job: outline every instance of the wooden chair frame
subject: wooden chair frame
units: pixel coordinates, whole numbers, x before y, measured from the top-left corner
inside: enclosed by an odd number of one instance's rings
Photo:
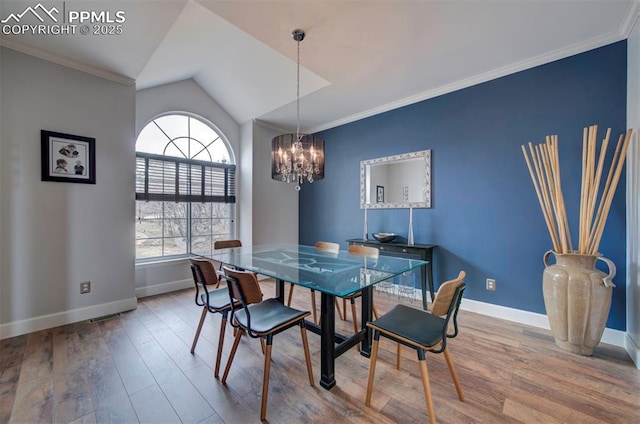
[[[379,343],[379,339],[381,335],[403,345],[416,349],[419,362],[426,405],[429,418],[431,424],[436,424],[435,414],[426,361],[426,352],[443,353],[460,401],[464,401],[464,397],[450,352],[447,348],[447,339],[456,337],[458,333],[457,317],[465,286],[463,281],[465,274],[462,270],[458,278],[447,283],[458,284],[451,298],[445,315],[442,319],[442,333],[439,341],[430,346],[421,344],[413,340],[402,337],[383,328],[377,326],[375,321],[367,324],[374,332],[369,374],[365,404],[370,407]],[[449,323],[453,319],[453,332],[449,334]],[[438,296],[435,297],[433,306],[437,308]],[[443,305],[441,300],[438,305]]]
[[[314,380],[304,318],[310,315],[308,311],[299,315],[295,318],[284,322],[266,332],[260,332],[253,330],[251,322],[251,311],[250,304],[263,303],[262,294],[256,276],[252,272],[234,270],[224,266],[231,306],[231,324],[237,331],[225,370],[221,382],[225,384],[241,338],[245,333],[251,337],[266,341],[265,355],[260,419],[265,421],[267,404],[271,360],[273,336],[282,332],[296,325],[300,327],[301,336],[310,386],[314,387]],[[246,317],[246,325],[241,324],[234,316],[241,307]],[[282,308],[292,309],[282,305]],[[250,288],[253,292],[245,290]],[[273,301],[273,298],[266,301]]]
[[[227,289],[218,289],[220,283],[215,268],[212,263],[205,259],[198,259],[192,258],[190,267],[196,288],[195,299],[195,303],[203,308],[201,316],[193,341],[190,352],[193,354],[195,350],[207,313],[218,313],[222,314],[214,374],[215,379],[219,377],[219,372],[225,333],[229,312],[233,309],[230,303],[216,307],[211,305],[211,294],[215,291],[220,294],[220,291],[227,291]],[[214,283],[206,279],[200,264],[208,261],[213,270],[212,276],[216,281]],[[210,292],[207,288],[208,285],[215,285],[216,289]],[[200,292],[200,286],[202,286],[202,295]]]

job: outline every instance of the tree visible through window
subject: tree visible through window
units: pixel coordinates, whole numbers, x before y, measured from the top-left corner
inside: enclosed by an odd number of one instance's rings
[[[198,119],[185,115],[167,115],[155,119],[145,126],[136,140],[136,252],[136,260],[185,256],[190,253],[210,255],[214,240],[233,238],[234,190],[235,168],[228,145],[214,129]]]

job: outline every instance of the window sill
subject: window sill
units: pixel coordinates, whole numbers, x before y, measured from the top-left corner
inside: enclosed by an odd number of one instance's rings
[[[165,265],[169,265],[178,264],[182,262],[188,263],[190,257],[186,257],[173,258],[161,259],[153,259],[134,263],[137,270],[138,269],[151,268]]]

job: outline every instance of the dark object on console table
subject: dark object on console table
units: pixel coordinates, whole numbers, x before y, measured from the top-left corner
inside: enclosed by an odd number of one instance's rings
[[[386,233],[384,232],[380,233],[373,233],[373,238],[382,243],[388,243],[393,241],[397,236],[397,234],[393,233]]]
[[[438,246],[430,244],[415,244],[411,246],[401,241],[396,241],[384,243],[375,240],[347,239],[348,245],[358,245],[374,247],[378,248],[381,255],[394,256],[424,260],[428,262],[427,266],[420,267],[422,300],[423,304],[423,309],[428,310],[426,293],[428,285],[431,301],[433,301],[435,295],[434,290],[433,275],[432,258],[433,249]]]

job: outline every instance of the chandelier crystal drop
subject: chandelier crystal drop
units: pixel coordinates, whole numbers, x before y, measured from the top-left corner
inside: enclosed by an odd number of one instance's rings
[[[304,182],[312,183],[324,178],[324,141],[320,136],[300,134],[300,43],[305,37],[304,31],[297,29],[292,32],[292,37],[297,43],[297,83],[296,100],[297,128],[295,134],[283,134],[272,138],[272,179],[288,183],[295,183],[297,192]]]

